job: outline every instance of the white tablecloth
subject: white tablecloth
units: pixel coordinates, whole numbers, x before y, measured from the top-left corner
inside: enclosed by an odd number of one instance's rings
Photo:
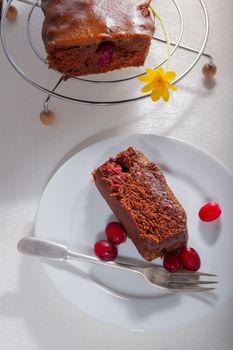
[[[233,100],[232,96],[233,66],[232,25],[233,4],[232,0],[206,0],[210,21],[210,33],[206,51],[212,55],[219,70],[212,88],[205,86],[201,73],[201,66],[206,62],[203,58],[185,79],[180,82],[179,89],[168,104],[152,104],[149,99],[139,102],[109,107],[94,107],[65,102],[53,98],[49,106],[57,115],[56,123],[50,127],[42,125],[39,120],[39,114],[43,106],[45,95],[26,82],[14,71],[0,48],[0,101],[1,105],[0,120],[0,287],[0,350],[19,350],[108,349],[151,349],[164,350],[180,349],[231,350],[233,343],[233,297],[209,316],[182,327],[160,332],[136,332],[100,323],[84,313],[76,309],[63,298],[50,282],[39,261],[20,255],[16,249],[17,242],[24,235],[31,234],[39,199],[48,180],[58,166],[72,154],[72,149],[80,149],[98,140],[121,133],[149,133],[174,137],[200,147],[222,162],[228,168],[233,172]],[[195,39],[199,32],[199,18],[193,18],[197,23],[196,31],[185,37],[183,43],[195,46]],[[27,5],[15,4],[19,10],[18,22],[27,9]],[[20,33],[16,32],[14,45],[20,50]],[[185,19],[194,9],[195,1],[191,1],[189,10],[184,13]],[[169,0],[163,3],[169,8]],[[189,22],[185,20],[185,26],[189,26]],[[11,31],[16,24],[11,23]]]

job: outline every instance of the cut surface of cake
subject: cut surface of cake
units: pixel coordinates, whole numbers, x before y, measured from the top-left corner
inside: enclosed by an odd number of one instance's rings
[[[185,211],[177,199],[168,185],[165,177],[159,166],[148,160],[142,152],[130,146],[128,149],[117,154],[115,158],[110,159],[93,171],[93,177],[96,185],[99,191],[110,207],[117,218],[123,226],[126,231],[128,236],[132,241],[143,258],[149,261],[161,256],[161,257],[170,252],[174,252],[186,245],[188,238],[187,221]]]
[[[143,65],[147,55],[155,28],[154,19],[150,9],[150,4],[151,0],[120,0],[116,1],[110,0],[41,0],[41,7],[45,15],[42,31],[42,38],[44,42],[47,53],[47,60],[49,67],[57,70],[63,73],[66,78],[76,76],[101,73],[126,67]]]

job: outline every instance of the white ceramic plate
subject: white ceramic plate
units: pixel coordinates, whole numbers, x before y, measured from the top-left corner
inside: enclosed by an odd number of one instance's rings
[[[211,318],[211,311],[222,304],[233,292],[232,283],[229,279],[233,262],[232,248],[233,244],[233,236],[232,232],[233,222],[232,210],[233,206],[233,177],[219,162],[200,150],[182,142],[173,139],[151,135],[128,135],[106,139],[90,146],[78,153],[70,159],[57,171],[48,184],[41,199],[36,220],[35,231],[36,236],[60,242],[66,243],[70,249],[91,255],[94,243],[99,239],[105,239],[104,229],[106,224],[114,218],[110,210],[98,192],[91,180],[91,174],[94,168],[118,152],[130,146],[134,146],[144,152],[146,156],[160,166],[164,172],[171,188],[186,210],[188,219],[189,238],[189,245],[198,250],[202,260],[201,270],[218,274],[220,283],[215,291],[193,294],[178,294],[165,292],[147,284],[140,276],[129,272],[120,271],[105,267],[75,262],[53,263],[42,262],[49,277],[56,287],[71,303],[99,320],[131,329],[161,329],[177,326],[202,317],[208,313]],[[211,223],[201,222],[198,217],[199,208],[207,201],[217,201],[223,210],[221,218]],[[119,257],[135,259],[143,262],[130,240],[119,247]],[[155,263],[161,263],[161,259],[157,259]]]

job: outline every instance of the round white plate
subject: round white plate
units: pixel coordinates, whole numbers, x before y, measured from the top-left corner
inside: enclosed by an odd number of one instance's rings
[[[71,303],[99,320],[131,329],[152,330],[174,327],[202,317],[208,313],[211,318],[211,311],[222,304],[233,292],[232,283],[229,279],[233,262],[232,248],[233,244],[233,236],[232,232],[233,222],[232,210],[233,206],[233,177],[219,162],[200,150],[182,142],[173,139],[151,135],[128,135],[110,138],[87,147],[67,161],[54,175],[49,182],[42,196],[38,210],[35,228],[36,236],[68,244],[68,248],[87,254],[93,255],[93,245],[97,240],[105,238],[104,230],[106,223],[114,219],[111,211],[97,190],[91,178],[92,171],[110,157],[130,146],[134,146],[144,152],[146,156],[162,168],[171,188],[184,207],[187,213],[189,234],[189,245],[193,247],[199,252],[202,262],[201,271],[219,274],[219,283],[215,291],[200,293],[185,294],[169,293],[149,285],[139,276],[130,272],[120,271],[106,267],[77,262],[59,262],[55,263],[43,262],[44,267],[49,277],[56,287]],[[207,201],[215,201],[219,203],[222,209],[222,214],[220,219],[210,223],[201,222],[198,217],[199,208]],[[137,260],[143,262],[136,249],[129,239],[119,247],[119,254],[120,258]],[[162,260],[158,259],[155,262],[160,264]]]

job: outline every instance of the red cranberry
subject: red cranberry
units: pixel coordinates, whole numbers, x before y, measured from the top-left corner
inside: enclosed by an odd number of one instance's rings
[[[97,52],[96,50],[98,57],[98,63],[101,67],[102,66],[109,64],[111,61],[114,48],[114,46],[113,42],[101,42],[98,47]]]
[[[140,9],[141,12],[144,17],[146,18],[150,16],[150,12],[149,8],[144,5],[145,6],[141,6]]]
[[[207,202],[204,206],[203,205],[199,211],[199,216],[202,221],[204,221],[208,222],[213,221],[219,218],[221,214],[221,209],[218,203],[212,202],[208,203]]]
[[[200,258],[198,254],[194,248],[191,248],[186,247],[182,248],[179,255],[180,261],[184,268],[185,269],[191,271],[196,271],[200,268],[201,262]]]
[[[116,174],[120,174],[122,171],[122,169],[120,165],[113,162],[106,162],[104,166],[104,170],[110,175]]]
[[[113,177],[112,182],[116,185],[123,183],[122,182],[121,178],[117,175]]]
[[[142,57],[140,53],[136,53],[135,58],[137,60],[141,60],[142,58]]]
[[[163,265],[165,268],[166,269],[171,272],[175,272],[179,270],[181,267],[181,265],[179,257],[177,255],[173,254],[170,253],[165,256],[163,260]]]
[[[123,243],[126,239],[127,237],[125,232],[121,224],[117,222],[111,222],[106,226],[105,230],[108,241],[115,245],[117,245]]]
[[[108,261],[112,261],[116,259],[118,253],[116,247],[106,240],[101,240],[96,242],[94,247],[94,251],[97,257],[98,257],[102,260]]]

